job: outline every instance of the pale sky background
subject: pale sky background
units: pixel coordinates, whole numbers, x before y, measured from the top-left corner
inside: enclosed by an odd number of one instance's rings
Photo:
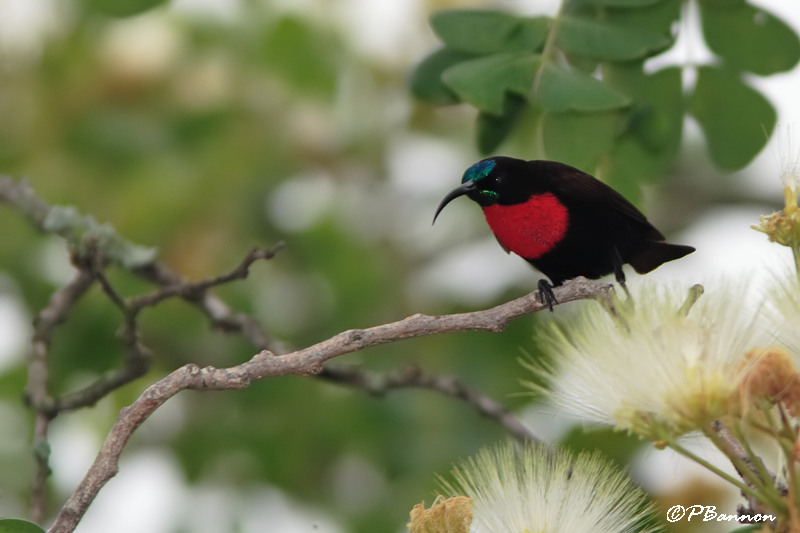
[[[115,533],[169,533],[183,522],[187,530],[198,533],[227,531],[230,524],[222,519],[230,512],[242,519],[241,533],[265,531],[263,523],[271,523],[270,532],[296,532],[313,531],[321,533],[345,531],[322,512],[293,501],[269,486],[257,491],[215,486],[187,487],[177,462],[167,454],[151,449],[123,454],[119,474],[103,490],[77,530],[81,533],[106,533],[112,523]],[[651,275],[657,279],[712,283],[722,276],[746,272],[757,278],[760,272],[791,262],[791,253],[767,242],[765,236],[750,229],[764,212],[756,208],[722,207],[705,215],[699,222],[670,240],[696,246],[697,252],[680,261],[664,265]],[[457,250],[431,265],[411,288],[424,304],[426,295],[460,297],[476,305],[493,297],[512,279],[533,289],[537,280],[523,260],[497,252],[497,244],[490,237]],[[426,18],[419,0],[331,0],[329,11],[351,29],[347,33],[357,49],[381,61],[405,61],[409,55],[419,58],[432,46],[428,36],[420,33],[418,20]],[[51,427],[53,480],[59,494],[70,493],[87,470],[100,444],[97,436],[87,430],[94,411],[85,410],[57,420]],[[393,179],[403,181],[403,167],[421,159],[427,162],[436,174],[426,184],[426,211],[432,212],[439,198],[457,182],[472,148],[459,149],[437,140],[414,138],[398,143],[393,160]],[[57,21],[47,9],[58,0],[0,0],[0,44],[18,46],[35,54],[40,36],[57,28]],[[800,71],[796,68],[793,72],[752,81],[777,106],[781,123],[800,123]],[[780,164],[775,138],[749,168],[749,173],[733,177],[752,188],[754,196],[780,203],[782,186],[777,176]],[[14,298],[0,298],[0,371],[28,340],[30,327]],[[173,9],[235,20],[237,0],[175,0]],[[659,480],[671,480],[686,467],[659,452],[656,463],[647,463],[645,483],[658,487]],[[167,431],[181,412],[182,397],[178,396],[166,404],[143,427],[141,432]],[[755,0],[751,1],[779,15],[800,33],[800,2],[795,0]],[[697,42],[682,41],[662,61],[683,63],[688,56],[701,63],[708,54]],[[559,3],[549,0],[508,1],[504,4],[522,12],[552,12]],[[342,468],[365,479],[380,475],[355,457]],[[559,427],[547,412],[529,415],[535,427],[553,427],[551,438],[558,438]],[[314,9],[314,0],[280,0],[287,9]],[[478,293],[473,292],[476,268],[492,272]],[[689,123],[685,134],[690,140],[698,135],[696,125]],[[0,276],[0,291],[8,293],[7,283]],[[436,234],[428,233],[432,247],[437,245]],[[800,139],[795,138],[794,152],[800,151]]]

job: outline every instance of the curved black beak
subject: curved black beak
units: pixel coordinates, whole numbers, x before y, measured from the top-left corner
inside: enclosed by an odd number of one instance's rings
[[[477,186],[475,181],[469,180],[447,194],[442,200],[438,206],[435,213],[432,224],[434,224],[439,214],[446,205],[456,198],[467,194],[472,191],[476,190]]]

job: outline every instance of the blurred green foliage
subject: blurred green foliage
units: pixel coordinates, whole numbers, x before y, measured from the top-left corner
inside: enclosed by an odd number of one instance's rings
[[[283,9],[268,2],[242,1],[230,17],[178,11],[162,0],[74,0],[34,49],[0,49],[6,63],[0,74],[0,172],[26,178],[48,203],[77,207],[71,216],[91,215],[98,224],[109,222],[125,239],[158,249],[159,259],[191,280],[214,276],[236,266],[250,247],[285,240],[288,247],[270,262],[255,264],[249,278],[216,290],[232,309],[256,315],[270,334],[289,347],[304,347],[343,330],[397,320],[415,312],[440,313],[473,310],[460,302],[422,300],[408,289],[441,250],[431,250],[427,228],[438,198],[397,183],[390,161],[404,137],[455,139],[453,146],[464,146],[473,118],[468,108],[450,111],[410,105],[406,86],[411,66],[431,42],[389,61],[357,48],[332,2],[319,1],[318,12]],[[747,107],[741,126],[761,121],[771,127],[771,106],[740,78],[743,70],[765,75],[792,67],[796,53],[781,22],[769,17],[770,33],[761,37],[774,60],[757,71],[739,49],[704,22],[706,39],[726,65],[701,69],[696,90],[687,104],[678,67],[645,73],[641,62],[674,42],[667,30],[678,15],[678,0],[569,2],[555,46],[568,57],[570,69],[536,55],[552,33],[553,20],[495,13],[449,11],[433,17],[433,28],[447,45],[424,59],[411,78],[416,96],[437,105],[466,101],[479,109],[477,132],[481,151],[493,150],[507,135],[544,129],[544,152],[586,168],[613,159],[612,179],[622,190],[633,191],[641,179],[661,175],[675,159],[685,105],[706,130],[713,157],[724,168],[740,167],[762,144],[724,121],[730,106]],[[412,506],[433,493],[436,473],[448,472],[453,461],[506,436],[497,425],[454,399],[420,390],[395,391],[379,398],[310,377],[289,377],[256,383],[247,390],[216,393],[186,392],[174,435],[156,444],[135,438],[126,453],[151,445],[164,446],[176,456],[189,483],[277,486],[295,499],[320,505],[352,532],[394,531],[404,523]],[[333,362],[384,372],[417,363],[428,372],[453,375],[518,411],[532,400],[521,392],[519,356],[538,354],[530,339],[539,317],[517,320],[502,334],[472,333],[413,340],[348,355]],[[142,314],[142,340],[155,358],[151,373],[102,400],[94,431],[104,436],[118,411],[155,380],[186,362],[224,366],[245,362],[255,350],[239,338],[210,331],[207,321],[186,303],[170,300]],[[50,356],[52,392],[65,393],[118,365],[124,353],[115,335],[122,317],[98,288],[93,288],[55,333]],[[72,273],[62,240],[38,234],[14,212],[0,208],[0,291],[20,299],[32,318]],[[18,464],[0,478],[0,513],[23,512],[31,467],[15,448],[0,447],[0,465]],[[349,488],[341,488],[340,467],[353,454],[366,460],[382,482],[367,501],[345,506]],[[11,366],[0,371],[0,398],[31,424],[33,419],[19,400],[25,381],[24,347]],[[124,297],[153,289],[118,266],[111,268],[110,281]],[[623,463],[639,446],[611,432],[601,442]],[[533,107],[527,91],[538,72],[544,89]],[[308,182],[314,184],[292,197],[286,185]],[[48,503],[53,514],[67,495],[58,493]],[[495,297],[498,301],[521,293],[510,286]],[[583,447],[580,431],[569,435],[569,446]],[[603,83],[589,75],[602,63]],[[19,441],[30,438],[31,427],[14,435]],[[592,17],[599,8],[608,15],[603,23]],[[727,142],[742,142],[735,152],[723,149]],[[724,85],[728,98],[714,99]],[[738,14],[724,14],[744,26]]]

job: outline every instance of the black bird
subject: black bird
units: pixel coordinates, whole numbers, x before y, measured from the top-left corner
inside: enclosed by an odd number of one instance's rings
[[[463,176],[461,185],[446,195],[436,210],[434,222],[443,208],[458,196],[466,195],[481,206],[488,224],[502,247],[526,260],[551,280],[552,286],[545,280],[539,281],[540,299],[551,307],[556,302],[551,288],[578,276],[596,279],[612,272],[624,289],[625,276],[621,265],[628,263],[640,274],[649,272],[666,262],[680,258],[694,251],[693,247],[667,243],[664,236],[650,224],[646,217],[618,192],[590,175],[563,163],[541,160],[526,161],[508,157],[497,156],[482,160],[468,168]]]

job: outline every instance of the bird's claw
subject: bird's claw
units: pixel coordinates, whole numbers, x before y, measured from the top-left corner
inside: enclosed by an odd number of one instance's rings
[[[545,280],[541,279],[538,283],[538,295],[540,302],[544,304],[548,307],[551,312],[553,312],[553,306],[559,303],[558,302],[553,291],[553,286]]]

